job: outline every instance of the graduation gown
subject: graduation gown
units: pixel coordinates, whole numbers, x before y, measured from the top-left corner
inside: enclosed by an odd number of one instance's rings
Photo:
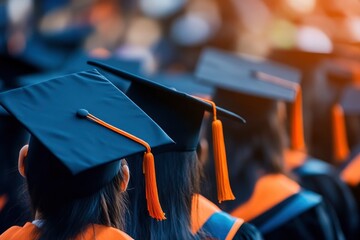
[[[340,175],[342,180],[349,186],[358,206],[357,217],[360,218],[360,165],[360,154],[356,154],[358,155],[353,156],[347,161],[345,163],[340,170]],[[358,239],[360,236],[360,230],[359,230],[357,234]],[[358,224],[358,229],[360,229],[360,223],[359,221]]]
[[[75,240],[94,240],[92,239],[101,240],[131,240],[132,238],[125,233],[117,229],[100,225],[95,224],[88,227],[85,232],[79,235]],[[16,226],[12,227],[6,231],[0,236],[0,240],[34,240],[33,236],[33,232],[37,230],[37,226],[29,222],[28,222],[22,227]]]
[[[290,239],[294,240],[299,239],[345,239],[337,220],[336,215],[332,213],[332,209],[324,203],[320,195],[304,190],[294,181],[282,174],[268,174],[259,178],[256,183],[252,194],[249,199],[231,211],[231,215],[237,217],[241,217],[245,220],[255,225],[263,235],[265,239]]]
[[[286,169],[297,177],[299,183],[303,187],[321,195],[326,203],[328,203],[334,210],[338,218],[342,230],[347,240],[348,239],[357,239],[358,233],[359,217],[353,213],[358,211],[358,207],[349,187],[341,180],[336,169],[331,165],[327,163],[309,156],[302,152],[291,150],[289,149],[284,152],[284,157]]]
[[[201,195],[196,194],[193,198],[192,203],[191,217],[192,223],[192,230],[193,234],[197,236],[198,239],[209,239],[228,240],[232,239],[237,240],[237,239],[248,240],[262,239],[261,235],[255,227],[247,223],[244,223],[243,219],[234,217],[222,211],[213,203]]]

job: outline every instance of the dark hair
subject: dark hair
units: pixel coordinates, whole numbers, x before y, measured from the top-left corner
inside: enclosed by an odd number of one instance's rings
[[[131,178],[128,190],[129,198],[129,210],[126,217],[127,229],[127,233],[136,239],[190,239],[194,238],[191,232],[191,209],[192,197],[194,193],[198,193],[199,187],[199,164],[195,150],[188,152],[171,152],[155,154],[156,173],[158,190],[160,202],[167,219],[163,221],[156,221],[149,216],[147,209],[144,179],[142,169],[143,156],[137,156],[128,159],[132,177]]]
[[[224,202],[221,206],[225,211],[229,211],[245,200],[250,196],[257,178],[263,174],[272,173],[284,173],[282,152],[285,145],[286,136],[285,127],[281,123],[277,114],[277,102],[231,92],[222,89],[220,94],[213,99],[217,104],[237,113],[246,119],[246,124],[238,124],[226,119],[222,119],[226,148],[230,181],[237,200]],[[204,167],[206,180],[202,188],[204,195],[214,202],[217,202],[215,188],[210,186],[215,186],[215,172],[213,155],[209,153],[209,158]],[[211,130],[208,125],[207,138],[209,145],[209,151],[213,150]],[[231,103],[226,100],[231,98]]]
[[[78,196],[74,197],[74,192],[68,192],[66,187],[75,182],[77,177],[69,178],[69,170],[62,165],[50,151],[40,148],[37,143],[36,151],[31,144],[36,141],[32,138],[29,148],[29,153],[25,162],[25,170],[27,178],[27,185],[33,211],[39,211],[43,224],[34,234],[40,240],[51,239],[64,240],[73,239],[80,233],[84,231],[92,224],[97,224],[122,229],[125,227],[124,219],[125,211],[125,196],[120,190],[120,185],[123,178],[120,171],[112,180],[89,195]]]

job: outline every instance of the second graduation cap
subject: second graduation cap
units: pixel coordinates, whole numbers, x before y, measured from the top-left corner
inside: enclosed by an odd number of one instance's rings
[[[196,69],[196,77],[209,84],[217,86],[217,94],[224,102],[227,98],[227,104],[236,105],[235,99],[229,99],[230,92],[244,95],[253,96],[260,99],[281,100],[292,103],[291,141],[293,149],[300,150],[305,150],[305,143],[303,135],[302,104],[302,97],[301,88],[299,84],[301,75],[297,70],[269,61],[257,61],[239,56],[231,53],[213,49],[207,49],[202,53]]]
[[[220,202],[222,201],[234,199],[229,183],[225,149],[221,122],[217,119],[217,115],[226,117],[241,122],[245,121],[241,117],[227,110],[217,107],[211,102],[191,96],[185,93],[164,86],[151,81],[115,68],[99,62],[89,62],[90,64],[126,80],[131,81],[131,85],[126,94],[130,98],[157,122],[169,135],[176,143],[163,151],[194,151],[198,146],[200,131],[204,113],[206,111],[212,112],[214,117],[213,126],[213,136],[215,148],[214,152],[217,169],[217,181],[218,197]]]
[[[65,187],[73,190],[72,194],[88,195],[95,191],[105,184],[116,175],[119,169],[119,160],[128,156],[139,153],[144,153],[145,181],[147,186],[148,208],[151,216],[158,219],[164,218],[158,199],[157,192],[153,159],[150,148],[156,148],[173,143],[172,139],[147,115],[127,97],[112,84],[95,70],[73,74],[2,93],[0,97],[0,103],[6,110],[23,124],[31,134],[32,138],[29,148],[29,156],[35,155],[34,166],[44,168],[39,162],[39,149],[43,149],[54,156],[54,161],[64,167],[65,175],[71,180]],[[48,171],[40,171],[32,177],[37,178]],[[62,177],[61,181],[66,182],[67,178]],[[76,182],[77,176],[82,176]],[[48,186],[50,192],[53,186]],[[52,179],[56,182],[60,179]],[[55,177],[46,176],[51,179]]]

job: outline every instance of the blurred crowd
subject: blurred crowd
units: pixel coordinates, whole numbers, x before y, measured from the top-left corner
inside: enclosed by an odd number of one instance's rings
[[[236,200],[218,203],[215,170],[219,167],[209,151],[217,146],[211,139],[210,114],[205,114],[198,141],[197,152],[200,164],[198,176],[202,181],[195,193],[200,193],[216,204],[219,209],[254,225],[265,239],[360,239],[360,233],[360,54],[360,1],[354,0],[98,0],[0,0],[0,92],[15,89],[67,74],[90,69],[85,60],[101,61],[118,68],[176,89],[214,101],[217,105],[244,117],[247,122],[242,128],[227,119],[223,122],[230,181]],[[1,108],[0,113],[0,234],[13,225],[22,225],[34,218],[26,193],[25,180],[17,173],[19,149],[28,142],[29,134],[22,125]],[[130,95],[140,90],[126,92],[129,84],[116,80],[98,70],[128,96],[152,118],[157,119]],[[150,235],[134,229],[125,231],[137,240],[145,236],[150,239],[166,235]],[[261,79],[260,84],[252,82],[236,83],[242,79]],[[292,190],[287,193],[280,193],[286,184]],[[160,200],[170,193],[159,190]],[[238,237],[233,239],[261,239],[254,233],[254,238]],[[293,196],[302,193],[301,187],[305,192],[298,200]],[[289,209],[293,198],[295,209]],[[277,186],[271,191],[267,184]],[[136,225],[136,219],[130,219],[131,224]],[[124,79],[133,77],[119,74]],[[276,200],[272,195],[283,196]],[[316,197],[323,199],[315,204]],[[130,196],[131,201],[135,201],[136,196]],[[307,190],[314,194],[309,197]],[[160,104],[167,100],[159,99]],[[184,105],[193,103],[184,101]]]

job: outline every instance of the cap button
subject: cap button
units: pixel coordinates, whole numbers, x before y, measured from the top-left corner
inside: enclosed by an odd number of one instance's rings
[[[89,112],[85,109],[79,109],[77,112],[77,116],[81,118],[86,118],[89,114]]]

